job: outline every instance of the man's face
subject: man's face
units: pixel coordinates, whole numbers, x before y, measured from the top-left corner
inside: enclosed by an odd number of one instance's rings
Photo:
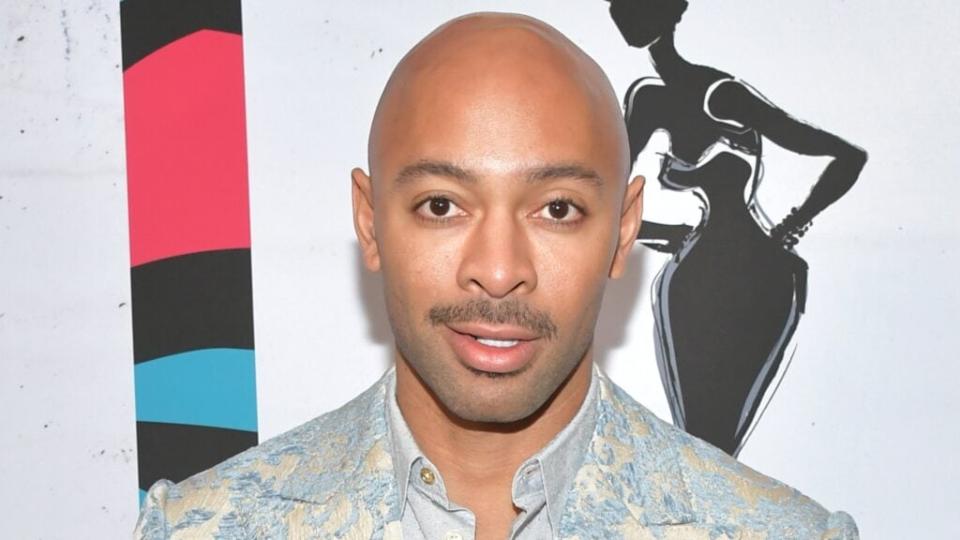
[[[364,246],[368,267],[383,270],[386,304],[399,355],[442,404],[460,419],[481,422],[514,422],[535,413],[589,353],[605,283],[613,268],[621,230],[624,197],[622,148],[610,139],[577,88],[552,87],[534,77],[491,77],[457,85],[415,80],[416,90],[403,94],[403,110],[388,120],[393,136],[378,145],[372,172],[372,198],[375,246]]]

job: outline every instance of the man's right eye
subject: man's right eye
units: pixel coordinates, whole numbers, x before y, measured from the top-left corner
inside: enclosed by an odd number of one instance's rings
[[[467,214],[448,198],[439,196],[434,196],[426,199],[417,206],[416,211],[420,217],[430,220],[441,221],[452,218],[465,215]]]

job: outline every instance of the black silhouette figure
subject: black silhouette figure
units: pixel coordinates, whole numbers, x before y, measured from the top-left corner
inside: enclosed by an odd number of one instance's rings
[[[675,424],[736,457],[754,425],[761,404],[771,396],[785,368],[784,357],[805,305],[807,264],[793,249],[816,215],[849,191],[867,160],[865,151],[831,134],[789,116],[746,83],[722,71],[684,60],[674,46],[674,30],[687,6],[686,0],[611,0],[609,12],[628,45],[647,48],[660,78],[641,78],[631,85],[625,98],[625,113],[633,162],[658,128],[670,133],[671,149],[663,158],[659,179],[669,189],[692,191],[702,202],[702,219],[696,226],[643,223],[638,239],[649,247],[674,254],[659,274],[653,292],[659,369]],[[763,138],[800,155],[833,157],[806,199],[774,227],[758,205],[756,194],[760,179]]]

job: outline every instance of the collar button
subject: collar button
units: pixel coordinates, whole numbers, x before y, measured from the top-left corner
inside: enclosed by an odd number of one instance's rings
[[[428,468],[425,467],[420,469],[420,477],[423,482],[427,485],[433,485],[436,480],[435,474]]]

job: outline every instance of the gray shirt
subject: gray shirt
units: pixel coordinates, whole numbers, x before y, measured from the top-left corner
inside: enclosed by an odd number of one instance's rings
[[[512,485],[513,503],[520,511],[513,523],[510,539],[520,540],[552,538],[556,537],[567,493],[585,454],[596,424],[597,378],[591,369],[591,381],[583,403],[571,422],[541,450],[521,464],[514,475]],[[403,507],[401,521],[403,538],[407,540],[474,540],[477,521],[472,511],[448,499],[442,475],[433,463],[422,453],[412,435],[395,399],[395,377],[390,377],[387,390],[387,415],[395,474]]]

